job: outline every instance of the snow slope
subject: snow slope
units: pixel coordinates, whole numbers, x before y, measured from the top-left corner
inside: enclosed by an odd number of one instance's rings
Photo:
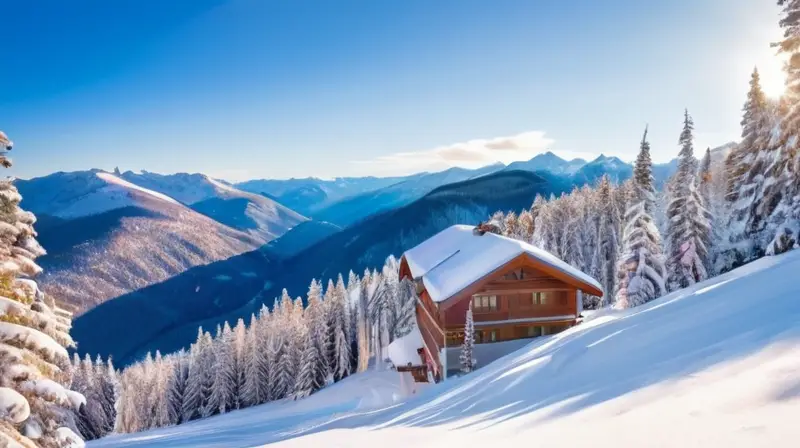
[[[270,404],[176,427],[103,439],[88,446],[209,447],[251,447],[275,442],[288,447],[341,447],[476,446],[525,446],[534,441],[537,446],[570,447],[796,447],[800,436],[800,306],[800,284],[795,280],[800,269],[800,250],[785,255],[763,259],[726,274],[632,310],[595,314],[588,322],[557,335],[537,339],[521,349],[469,375],[428,388],[401,404],[381,402],[354,404],[350,394],[367,395],[372,384],[351,385],[369,376],[357,375],[296,404]]]
[[[250,234],[231,228],[197,212],[168,195],[139,185],[107,172],[93,170],[69,173],[56,173],[45,177],[15,182],[23,196],[22,206],[40,218],[36,225],[40,241],[49,253],[38,260],[46,272],[39,278],[40,283],[49,293],[70,304],[80,313],[107,300],[168,279],[193,267],[232,257],[256,249],[263,242]]]
[[[244,191],[199,173],[192,174],[182,173],[165,175],[143,171],[139,173],[128,171],[120,176],[136,185],[161,193],[177,200],[223,224],[245,232],[265,243],[279,237],[298,224],[307,221],[305,217],[265,196]]]
[[[23,196],[25,209],[38,213],[64,219],[72,219],[99,214],[112,210],[137,205],[142,201],[153,200],[162,201],[168,204],[179,205],[178,201],[168,196],[134,184],[112,174],[97,170],[72,172],[61,172],[30,180],[17,180],[16,185]]]

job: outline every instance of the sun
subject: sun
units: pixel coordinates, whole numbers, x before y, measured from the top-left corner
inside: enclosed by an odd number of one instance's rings
[[[784,59],[780,57],[771,57],[758,66],[761,86],[764,93],[769,97],[775,99],[780,98],[785,91],[785,73],[783,70],[783,65]]]

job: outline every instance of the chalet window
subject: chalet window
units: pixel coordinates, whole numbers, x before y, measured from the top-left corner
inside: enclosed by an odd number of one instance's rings
[[[543,331],[543,327],[539,326],[530,326],[528,327],[527,328],[527,336],[530,337],[537,337],[542,335]]]
[[[533,292],[531,297],[532,305],[546,305],[551,302],[550,293],[546,292]]]
[[[495,331],[491,331],[489,335],[489,342],[495,342],[496,340],[496,333]]]
[[[447,338],[446,342],[448,347],[452,347],[461,345],[464,341],[464,331],[447,331]]]
[[[496,311],[498,310],[497,297],[494,295],[489,296],[486,295],[482,296],[474,296],[472,305],[475,312],[485,312]]]

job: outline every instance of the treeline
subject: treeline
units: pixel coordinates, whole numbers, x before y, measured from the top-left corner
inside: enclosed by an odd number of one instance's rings
[[[89,440],[101,437],[111,432],[133,432],[186,422],[277,400],[303,398],[327,385],[341,380],[353,373],[366,370],[370,359],[395,339],[408,333],[414,326],[414,289],[409,281],[398,281],[398,261],[390,256],[381,271],[367,271],[360,277],[351,272],[346,283],[340,274],[336,282],[329,280],[325,289],[319,281],[312,280],[305,301],[299,297],[292,299],[285,290],[270,309],[263,305],[259,313],[251,316],[248,325],[240,318],[233,328],[227,323],[217,327],[214,334],[199,328],[197,341],[188,350],[164,356],[157,352],[116,375],[109,363],[93,362],[88,358],[73,361],[73,388],[94,399],[76,415],[82,435]]]

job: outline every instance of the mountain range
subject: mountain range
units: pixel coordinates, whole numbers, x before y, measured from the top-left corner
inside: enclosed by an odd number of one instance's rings
[[[256,180],[233,185],[201,174],[158,174],[145,171],[114,173],[97,170],[55,174],[31,180],[16,180],[25,208],[38,215],[39,240],[49,252],[40,262],[45,269],[41,286],[74,307],[79,314],[73,330],[81,352],[110,355],[125,364],[156,348],[167,351],[185,346],[194,339],[198,324],[211,329],[222,321],[245,317],[287,288],[292,295],[303,295],[311,278],[327,279],[347,272],[379,267],[389,254],[397,255],[453,223],[476,223],[497,210],[519,210],[529,207],[536,195],[560,194],[580,185],[596,182],[603,174],[620,183],[631,176],[632,166],[617,158],[602,156],[588,162],[581,159],[565,160],[546,152],[526,162],[493,165],[474,170],[459,168],[392,178]],[[662,183],[675,171],[675,162],[653,166],[657,183]],[[711,151],[715,159],[722,160],[723,149]]]
[[[254,180],[235,184],[237,188],[266,196],[300,212],[313,219],[326,221],[345,228],[375,213],[409,204],[436,188],[452,183],[475,178],[500,171],[513,171],[544,172],[556,176],[575,185],[594,184],[606,173],[615,182],[622,182],[632,175],[633,166],[616,157],[602,155],[588,162],[579,158],[568,161],[551,152],[538,155],[527,161],[513,162],[507,166],[499,163],[476,169],[454,167],[441,172],[431,173],[425,172],[403,177],[381,178],[341,178],[330,181],[312,178],[280,180]],[[664,164],[653,165],[654,179],[660,187],[676,170],[678,163],[674,160]]]

